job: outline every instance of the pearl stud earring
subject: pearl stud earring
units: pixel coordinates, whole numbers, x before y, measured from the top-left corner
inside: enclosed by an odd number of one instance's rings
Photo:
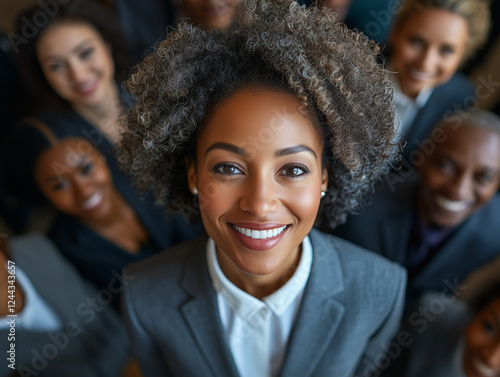
[[[321,198],[324,198],[326,194],[326,191],[321,191],[321,195],[320,193]]]
[[[193,187],[192,192],[193,195],[197,196],[199,192],[198,191],[197,187]]]

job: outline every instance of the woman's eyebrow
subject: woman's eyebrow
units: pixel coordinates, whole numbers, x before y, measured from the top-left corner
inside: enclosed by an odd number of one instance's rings
[[[282,149],[275,152],[275,157],[281,157],[286,156],[291,154],[295,154],[303,152],[308,152],[312,153],[315,157],[317,160],[317,155],[314,150],[304,145],[296,145],[298,146],[294,146]]]
[[[247,154],[245,150],[235,145],[223,142],[217,142],[213,144],[205,151],[205,156],[211,151],[215,149],[220,149],[233,153],[243,156],[247,156]]]
[[[80,50],[86,47],[86,45],[92,42],[92,38],[87,38],[71,49],[71,53],[76,53]],[[52,59],[58,59],[62,57],[58,55],[50,55],[43,58],[42,62],[48,61]]]
[[[76,169],[80,168],[85,164],[88,159],[90,155],[90,153],[89,153],[79,157],[78,163],[73,167],[70,166],[66,164],[67,169]],[[46,178],[45,183],[49,183],[53,181],[60,181],[61,179],[62,174],[56,174]]]

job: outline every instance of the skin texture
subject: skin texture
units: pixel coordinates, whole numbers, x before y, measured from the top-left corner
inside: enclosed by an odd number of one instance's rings
[[[39,39],[37,46],[37,57],[46,80],[60,97],[69,102],[76,111],[91,123],[97,126],[111,141],[116,141],[118,137],[118,129],[114,125],[121,107],[118,90],[114,77],[114,62],[108,45],[91,25],[80,22],[55,23],[48,28]]]
[[[391,60],[392,69],[398,73],[399,82],[402,92],[411,98],[415,98],[424,87],[436,87],[448,81],[456,71],[464,54],[468,36],[468,28],[466,20],[460,16],[438,9],[424,9],[412,16],[391,34],[392,51]]]
[[[190,18],[193,24],[203,28],[212,29],[224,28],[230,23],[236,6],[240,0],[183,0],[183,8],[185,17]]]
[[[88,221],[105,216],[112,210],[112,197],[115,193],[110,172],[102,155],[86,141],[77,139],[67,139],[44,151],[39,158],[35,167],[35,175],[37,183],[43,193],[56,208],[62,212]]]
[[[469,324],[465,332],[464,367],[466,373],[468,377],[495,377],[500,376],[500,298],[496,298],[489,303]]]
[[[418,168],[420,183],[417,205],[421,217],[427,224],[443,227],[457,226],[486,204],[497,191],[500,185],[500,134],[494,131],[465,124],[455,129],[451,126],[444,127],[444,142],[436,145],[434,153],[427,157]]]
[[[202,221],[207,232],[217,245],[217,255],[222,271],[234,284],[255,297],[262,298],[278,289],[292,276],[300,258],[300,244],[312,228],[319,207],[321,191],[326,189],[327,175],[321,160],[323,145],[319,132],[310,120],[297,111],[299,103],[292,94],[267,90],[251,90],[247,88],[237,91],[233,96],[220,103],[202,130],[197,142],[197,160],[188,162],[188,181],[190,188],[198,187]],[[262,247],[258,242],[249,244],[245,243],[231,225],[255,229],[259,227],[274,228],[287,226],[278,242],[272,242]],[[278,151],[297,146],[302,148],[285,155],[277,155]],[[278,122],[276,109],[284,109]]]
[[[39,188],[56,209],[68,215],[76,217],[93,229],[102,236],[131,253],[137,252],[142,244],[148,241],[149,235],[137,218],[133,210],[114,187],[109,169],[104,158],[100,152],[84,139],[72,138],[61,141],[41,154],[35,166],[35,178]]]

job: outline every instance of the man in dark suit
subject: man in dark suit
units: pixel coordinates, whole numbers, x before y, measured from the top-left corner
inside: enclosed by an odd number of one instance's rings
[[[407,308],[424,291],[461,291],[460,283],[470,272],[494,259],[499,253],[498,232],[500,228],[500,196],[497,192],[500,185],[500,117],[485,111],[460,114],[461,122],[443,122],[433,132],[440,135],[433,144],[432,153],[422,153],[425,157],[417,167],[418,175],[408,179],[395,175],[387,177],[383,186],[376,190],[372,204],[367,206],[363,214],[350,216],[347,223],[334,230],[335,234],[399,263],[408,269]]]

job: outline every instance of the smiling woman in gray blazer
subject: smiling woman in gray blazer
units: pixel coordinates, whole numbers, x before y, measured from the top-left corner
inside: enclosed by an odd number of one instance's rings
[[[232,23],[226,31],[205,31],[183,24],[158,46],[156,53],[147,57],[126,85],[138,99],[130,112],[120,148],[122,162],[141,188],[154,188],[170,210],[182,211],[189,219],[201,219],[207,234],[126,269],[124,311],[134,350],[145,376],[248,376],[325,377],[368,376],[390,363],[384,351],[398,327],[403,306],[406,275],[401,267],[344,241],[312,229],[321,206],[321,218],[332,226],[343,221],[347,213],[358,208],[363,196],[386,169],[395,152],[393,123],[392,88],[385,72],[377,63],[377,51],[363,37],[336,23],[331,11],[301,7],[293,1],[243,1]]]

